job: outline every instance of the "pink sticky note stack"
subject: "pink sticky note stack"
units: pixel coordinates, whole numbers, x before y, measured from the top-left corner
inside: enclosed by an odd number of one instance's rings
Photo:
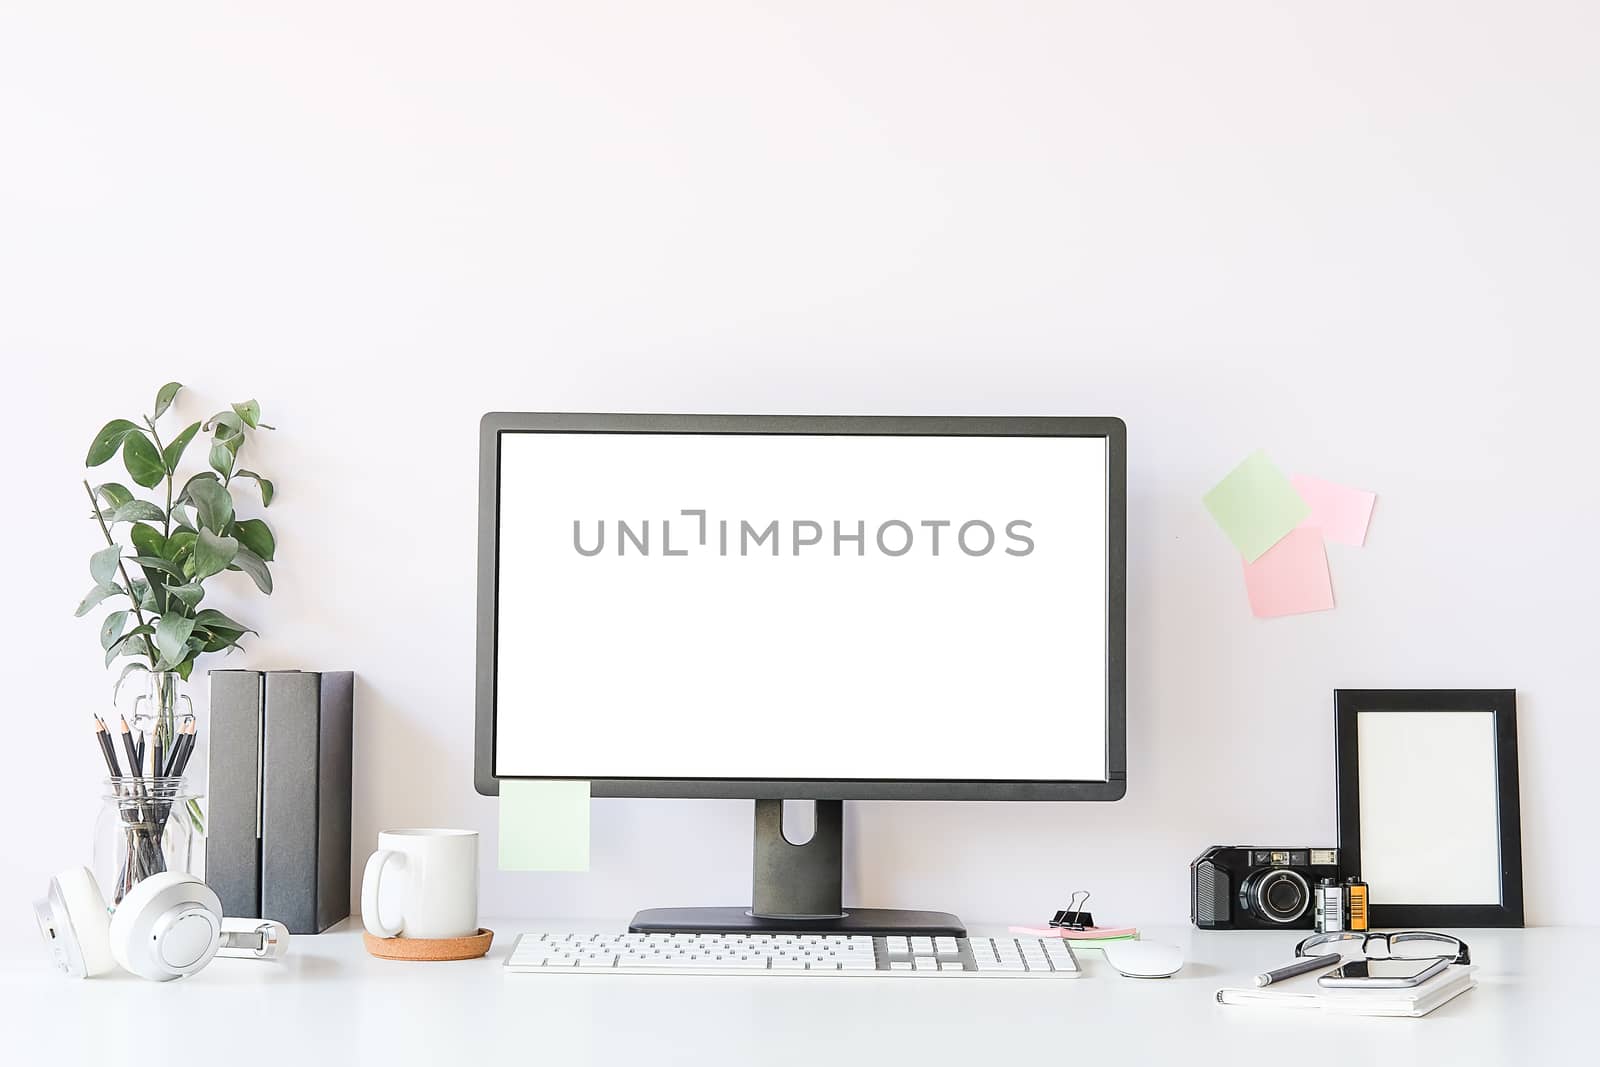
[[[1243,561],[1244,577],[1252,612],[1257,617],[1266,618],[1333,609],[1334,601],[1326,554],[1320,530],[1303,526],[1293,530],[1253,562]]]
[[[1203,498],[1207,508],[1240,550],[1247,593],[1253,615],[1265,618],[1329,610],[1335,607],[1325,541],[1363,547],[1377,494],[1306,475],[1293,475],[1287,479],[1258,451]]]
[[[1320,530],[1327,540],[1358,547],[1364,544],[1376,497],[1374,492],[1356,489],[1310,476],[1297,474],[1290,477],[1290,482],[1309,507],[1311,513],[1299,526]]]

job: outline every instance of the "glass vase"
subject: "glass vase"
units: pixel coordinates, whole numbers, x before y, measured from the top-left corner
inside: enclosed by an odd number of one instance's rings
[[[203,875],[203,829],[198,796],[185,789],[182,777],[123,776],[107,778],[95,830],[94,873],[109,903],[115,907],[132,888],[148,876],[166,871]]]

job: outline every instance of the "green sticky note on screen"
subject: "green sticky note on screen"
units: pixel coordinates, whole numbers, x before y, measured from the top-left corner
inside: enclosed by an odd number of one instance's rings
[[[525,780],[506,779],[500,782],[498,867],[503,870],[552,871],[587,871],[589,866],[590,821],[590,783],[585,781]]]
[[[1250,455],[1204,496],[1203,502],[1215,520],[1246,560],[1252,563],[1310,515],[1310,508],[1284,473],[1269,459],[1264,451],[1259,450]]]

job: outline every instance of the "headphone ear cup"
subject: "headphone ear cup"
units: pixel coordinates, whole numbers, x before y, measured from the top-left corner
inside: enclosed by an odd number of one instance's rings
[[[117,970],[110,944],[111,918],[98,885],[90,871],[82,866],[60,871],[52,880],[47,896],[34,905],[41,929],[57,963],[68,974],[77,977],[95,977]]]
[[[149,980],[165,981],[199,972],[216,954],[220,943],[221,903],[214,891],[192,875],[167,872],[146,877],[125,896],[110,920],[110,948],[115,961],[126,970]]]

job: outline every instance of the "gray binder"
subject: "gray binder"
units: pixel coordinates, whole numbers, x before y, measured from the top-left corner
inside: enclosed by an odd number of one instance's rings
[[[210,670],[210,715],[207,733],[208,757],[207,823],[204,841],[206,883],[219,895],[225,916],[260,918],[260,779],[262,688],[262,672],[250,670]]]
[[[270,671],[265,673],[263,709],[262,809],[260,917],[280,920],[295,934],[318,934],[350,914],[351,782],[353,715],[353,672]]]

